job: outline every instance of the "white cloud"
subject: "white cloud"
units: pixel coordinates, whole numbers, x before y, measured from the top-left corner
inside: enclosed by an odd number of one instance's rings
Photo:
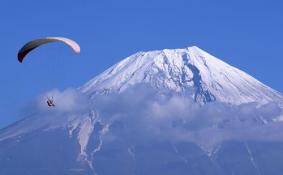
[[[55,90],[50,91],[38,97],[36,101],[36,110],[41,111],[41,115],[47,116],[46,121],[51,117],[50,112],[58,117],[62,112],[62,116],[85,115],[92,109],[98,112],[101,122],[111,124],[109,131],[109,138],[119,138],[128,139],[137,142],[141,142],[145,139],[157,139],[172,142],[194,142],[207,152],[210,152],[223,142],[231,140],[235,140],[239,141],[246,140],[279,141],[283,141],[283,122],[276,122],[283,110],[275,103],[267,104],[263,106],[259,106],[255,103],[245,104],[238,106],[233,106],[221,103],[211,103],[201,106],[197,104],[190,98],[183,94],[172,94],[170,91],[158,92],[146,86],[141,85],[132,88],[120,94],[96,95],[91,101],[81,93],[74,89],[68,89],[63,91]],[[55,102],[56,108],[49,108],[46,103],[47,97],[53,97]]]
[[[191,141],[197,144],[206,151],[210,152],[219,144],[225,141],[234,140],[240,141],[243,140],[263,140],[283,141],[283,123],[275,123],[274,121],[280,114],[281,110],[278,104],[272,103],[261,106],[255,103],[245,104],[238,106],[233,106],[221,103],[211,103],[201,106],[182,94],[172,94],[168,92],[161,93],[144,86],[140,86],[132,89],[121,94],[111,94],[107,96],[98,96],[94,99],[96,108],[102,118],[106,120],[113,120],[115,116],[115,121],[120,124],[123,131],[113,131],[112,135],[124,134],[116,137],[130,138],[133,140],[151,139],[161,139],[173,142]]]

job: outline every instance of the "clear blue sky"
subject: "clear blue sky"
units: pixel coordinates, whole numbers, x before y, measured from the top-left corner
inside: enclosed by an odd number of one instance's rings
[[[0,127],[7,125],[19,117],[22,106],[41,93],[54,88],[78,87],[116,62],[138,51],[142,51],[168,48],[181,48],[196,45],[227,62],[245,71],[278,91],[283,92],[283,85],[282,81],[283,49],[283,1],[279,0],[238,0],[231,1],[221,0],[94,0],[8,0],[0,2],[0,28],[1,48],[0,79],[1,85],[0,90]],[[44,36],[64,36],[72,38],[81,44],[82,51],[80,55],[76,55],[62,44],[53,44],[40,48],[31,54],[24,64],[19,64],[16,57],[18,49],[28,40]]]

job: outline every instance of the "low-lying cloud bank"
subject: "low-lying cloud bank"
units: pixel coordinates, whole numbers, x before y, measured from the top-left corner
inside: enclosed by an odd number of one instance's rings
[[[197,144],[205,151],[210,152],[218,145],[223,142],[231,140],[242,141],[252,140],[257,141],[283,141],[283,123],[275,121],[281,115],[282,110],[277,103],[271,103],[261,106],[255,103],[246,104],[235,106],[215,102],[200,106],[186,95],[173,93],[169,91],[165,91],[161,92],[144,85],[139,85],[119,94],[116,93],[104,95],[97,95],[90,99],[76,90],[70,89],[63,91],[54,90],[39,97],[36,101],[36,109],[44,113],[50,114],[50,109],[46,104],[46,97],[53,97],[55,101],[56,106],[52,112],[58,114],[62,113],[70,115],[73,113],[80,114],[87,113],[91,110],[95,110],[99,115],[101,120],[105,123],[111,123],[108,135],[108,139],[127,139],[137,143],[146,140],[162,140],[172,142],[193,142]]]
[[[112,94],[105,96],[98,96],[94,97],[94,104],[95,108],[103,119],[113,124],[111,135],[118,138],[120,137],[138,141],[145,139],[158,139],[173,142],[182,142],[191,141],[199,145],[206,151],[210,152],[220,143],[231,140],[242,141],[254,140],[255,141],[283,141],[283,123],[275,121],[282,114],[282,110],[277,103],[271,103],[261,106],[255,103],[245,104],[237,106],[233,106],[226,104],[214,102],[202,106],[197,104],[185,94],[178,94],[167,91],[162,92],[158,92],[146,86],[138,86],[119,94]]]

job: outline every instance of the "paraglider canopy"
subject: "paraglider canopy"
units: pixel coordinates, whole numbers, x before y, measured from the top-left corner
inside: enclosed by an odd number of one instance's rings
[[[22,63],[28,53],[29,53],[33,50],[40,46],[48,43],[57,42],[62,42],[64,43],[73,49],[75,53],[80,53],[80,48],[79,44],[72,40],[67,38],[61,37],[47,37],[45,38],[41,38],[33,40],[27,43],[19,50],[18,55],[18,60],[21,64]]]

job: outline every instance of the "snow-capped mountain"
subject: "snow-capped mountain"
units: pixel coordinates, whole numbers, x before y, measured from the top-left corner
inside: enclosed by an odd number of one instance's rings
[[[283,99],[280,94],[244,72],[220,60],[195,46],[184,49],[179,49],[144,52],[140,52],[129,57],[121,61],[87,83],[81,88],[82,92],[92,95],[98,93],[121,92],[136,84],[143,83],[148,83],[157,89],[168,89],[177,92],[192,92],[191,94],[195,101],[204,103],[213,101],[217,101],[226,103],[237,104],[256,102],[263,104],[276,100]]]
[[[19,174],[26,175],[101,175],[115,174],[120,175],[154,175],[158,174],[167,175],[175,174],[180,175],[190,174],[195,175],[259,175],[266,174],[281,175],[283,164],[283,148],[282,95],[244,72],[224,62],[196,47],[191,47],[184,49],[164,50],[137,53],[123,60],[77,89],[68,89],[62,92],[54,90],[40,96],[35,101],[27,110],[28,116],[0,131],[0,174],[15,175]],[[56,108],[48,108],[45,101],[45,96],[54,96]]]

